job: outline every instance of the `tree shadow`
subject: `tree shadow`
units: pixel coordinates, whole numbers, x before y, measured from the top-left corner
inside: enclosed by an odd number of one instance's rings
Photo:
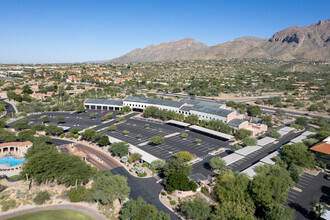
[[[297,203],[296,203],[291,202],[287,205],[291,208],[300,213],[305,217],[309,219],[313,219],[313,216],[311,212]]]

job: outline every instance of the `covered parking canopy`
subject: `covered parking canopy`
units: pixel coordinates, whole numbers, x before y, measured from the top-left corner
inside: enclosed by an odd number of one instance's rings
[[[227,166],[245,157],[239,154],[233,153],[229,155],[222,158],[222,159],[226,161],[226,164]]]
[[[202,127],[196,125],[192,125],[188,127],[192,130],[198,131],[203,133],[208,134],[212,136],[227,140],[230,140],[234,138],[232,135],[230,135],[216,131]]]
[[[257,146],[249,146],[245,147],[239,150],[238,150],[234,152],[243,156],[245,156],[254,152],[262,148],[263,147]]]
[[[178,121],[174,120],[169,120],[165,123],[170,124],[171,124],[181,127],[187,127],[191,125],[188,123]]]
[[[274,138],[268,137],[264,137],[264,138],[257,140],[257,145],[262,147],[274,142],[275,141],[277,140]]]

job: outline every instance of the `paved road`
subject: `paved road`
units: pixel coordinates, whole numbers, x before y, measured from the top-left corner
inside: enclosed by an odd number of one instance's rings
[[[287,205],[296,211],[296,219],[299,220],[308,219],[312,219],[311,207],[309,204],[312,200],[321,198],[321,202],[322,201],[326,202],[329,207],[330,203],[330,181],[324,178],[325,174],[321,172],[316,176],[305,173],[301,174],[300,181],[295,186],[303,191],[299,192],[293,189],[289,190],[288,196]]]
[[[96,220],[105,220],[106,218],[93,209],[83,206],[71,204],[62,204],[60,205],[52,205],[39,207],[23,210],[8,214],[0,214],[0,219],[6,219],[30,213],[47,210],[67,209],[74,210],[85,213],[86,214],[90,216]]]
[[[8,115],[12,113],[15,113],[15,110],[13,106],[12,105],[12,104],[6,102],[6,108],[7,114],[2,117],[6,117],[4,116]],[[6,99],[0,99],[0,101],[4,101]]]
[[[148,203],[156,206],[157,209],[162,211],[170,215],[172,220],[180,219],[176,215],[161,203],[159,199],[159,194],[163,188],[164,187],[160,184],[162,183],[157,183],[157,179],[152,177],[153,178],[139,178],[135,177],[128,173],[126,169],[122,167],[118,167],[118,168],[113,169],[110,171],[114,174],[118,174],[126,177],[127,179],[128,185],[129,185],[131,189],[130,194],[130,198],[136,199],[140,196],[141,197]]]

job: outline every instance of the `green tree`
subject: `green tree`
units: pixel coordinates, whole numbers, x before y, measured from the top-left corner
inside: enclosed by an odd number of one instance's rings
[[[193,190],[191,191],[196,191],[197,187],[198,187],[196,183],[194,181],[190,181],[187,175],[183,173],[172,173],[168,178],[166,186],[167,191],[172,192],[175,190],[179,190],[188,191]]]
[[[101,136],[101,137],[98,141],[97,143],[101,146],[105,146],[110,144],[109,137],[106,135],[105,135]]]
[[[53,124],[51,124],[46,127],[45,128],[45,132],[50,135],[55,135],[59,136],[60,135],[64,132],[63,128],[57,126]]]
[[[243,139],[243,144],[246,146],[252,146],[257,145],[257,140],[255,138],[251,137],[247,137]]]
[[[295,124],[302,125],[300,126],[304,126],[308,125],[308,119],[304,117],[299,117],[295,120]]]
[[[209,163],[212,169],[221,169],[226,167],[226,161],[224,160],[220,157],[213,157],[210,161]]]
[[[315,155],[311,152],[309,152],[307,146],[302,143],[297,143],[290,145],[286,145],[282,147],[282,151],[279,153],[284,157],[283,160],[290,166],[294,164],[305,168],[313,168],[315,165]]]
[[[200,220],[204,220],[209,218],[211,214],[211,207],[209,203],[203,198],[199,196],[196,199],[192,200],[188,200],[183,202],[180,207],[180,212],[181,212],[189,219]]]
[[[259,106],[248,106],[247,111],[248,115],[254,117],[255,117],[261,114],[261,110]]]
[[[127,178],[123,176],[117,175],[113,175],[110,171],[104,170],[100,170],[94,177],[94,181],[92,185],[92,187],[93,197],[95,201],[99,202],[104,205],[112,204],[113,200],[117,198],[121,200],[122,201],[129,196],[130,188],[127,184]]]
[[[21,131],[18,133],[18,137],[17,138],[23,141],[33,141],[34,135],[37,133],[33,130],[23,130],[25,131]]]
[[[46,123],[50,121],[50,117],[46,115],[44,116],[42,116],[41,119],[43,123]]]
[[[6,125],[6,119],[0,119],[0,128],[4,128]]]
[[[158,145],[164,142],[164,138],[160,136],[154,136],[149,139],[149,140],[152,144],[157,145]]]
[[[238,129],[236,132],[235,136],[239,139],[242,140],[247,137],[251,136],[252,135],[252,131],[245,129]]]
[[[133,162],[141,160],[142,156],[141,154],[137,153],[132,153],[130,156],[131,161],[133,161]]]
[[[58,117],[57,117],[56,121],[59,123],[65,123],[66,121],[66,117],[62,116]]]
[[[21,121],[15,123],[13,127],[14,127],[15,130],[21,130],[28,129],[29,127],[28,122],[25,120],[24,119],[20,120]]]
[[[97,132],[93,129],[86,129],[85,131],[81,133],[81,136],[88,141],[92,141],[96,139],[95,136],[96,138],[96,134]]]
[[[155,207],[155,206],[147,204],[141,197],[137,197],[139,198],[136,200],[132,200],[132,199],[125,203],[122,209],[121,210],[120,217],[118,217],[122,220],[132,219],[137,220],[142,220],[146,219],[151,220],[170,220],[170,216],[161,211],[158,211]]]
[[[276,130],[272,130],[266,134],[268,135],[267,136],[274,138],[280,138],[281,136],[281,134]]]
[[[197,125],[199,122],[199,117],[197,115],[191,114],[193,115],[190,115],[185,118],[185,122],[190,124],[193,125]]]
[[[286,201],[287,197],[287,191],[289,187],[293,186],[293,182],[290,176],[290,173],[285,169],[279,166],[275,165],[271,165],[265,164],[267,165],[261,165],[256,168],[256,173],[257,173],[254,177],[250,186],[251,193],[257,207],[261,207],[261,210],[265,210],[269,204],[282,204]],[[259,213],[260,217],[264,216],[266,213]]]
[[[194,155],[187,151],[180,151],[182,152],[177,152],[175,155],[175,157],[185,162],[188,162],[192,160],[194,156]]]
[[[117,130],[117,126],[115,125],[110,125],[108,128],[109,131],[113,131]]]
[[[15,132],[9,131],[2,128],[0,130],[0,141],[5,142],[11,142],[16,140],[17,139],[16,134]]]
[[[238,173],[233,173],[232,170],[221,171],[218,177],[214,190],[219,205],[215,206],[215,210],[213,216],[212,214],[212,219],[254,219],[255,207],[254,203],[249,193],[249,187],[250,181],[246,175]]]
[[[159,160],[155,160],[151,162],[150,167],[150,168],[154,170],[159,170],[157,171],[164,169],[165,165],[166,167],[166,162],[163,160],[157,159]]]
[[[129,144],[126,142],[115,142],[117,143],[112,143],[109,149],[109,151],[110,151],[114,154],[121,157],[127,155],[129,151]]]
[[[171,174],[178,173],[182,173],[187,175],[187,176],[191,174],[192,172],[192,168],[190,165],[183,161],[177,158],[173,158],[170,163],[165,166],[164,170],[164,174],[166,178],[170,176]]]

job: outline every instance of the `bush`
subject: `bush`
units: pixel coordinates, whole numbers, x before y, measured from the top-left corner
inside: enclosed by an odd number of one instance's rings
[[[243,148],[241,145],[237,144],[236,143],[233,147],[233,149],[234,151],[239,150]]]
[[[147,162],[143,162],[143,165],[141,166],[149,168],[149,164]]]
[[[149,140],[152,144],[157,145],[158,145],[164,142],[164,138],[160,136],[154,136],[149,139]]]
[[[181,133],[181,138],[187,138],[188,137],[188,133]]]
[[[116,125],[112,125],[108,127],[108,129],[109,131],[113,131],[117,130],[117,126]]]
[[[2,210],[3,212],[8,211],[8,210],[16,207],[16,200],[6,200],[1,202],[2,208]]]
[[[147,173],[145,172],[141,173],[138,173],[138,177],[143,177],[147,176]]]
[[[245,146],[253,146],[257,144],[257,140],[255,138],[251,137],[247,137],[243,139],[243,142]]]
[[[176,201],[172,200],[170,202],[171,205],[176,205],[177,204]]]
[[[296,129],[297,130],[303,130],[304,128],[305,127],[297,124],[291,124],[290,127],[292,127]]]
[[[0,184],[0,192],[4,191],[7,187],[3,185]]]
[[[266,134],[268,135],[267,136],[274,138],[280,138],[281,136],[281,134],[276,130],[272,130]]]
[[[241,129],[237,130],[237,131],[235,135],[238,139],[243,140],[243,139],[252,135],[252,131],[245,129]]]
[[[33,200],[33,202],[37,204],[37,205],[41,205],[45,203],[45,201],[50,199],[50,195],[48,191],[44,190],[46,191],[42,191],[38,192],[36,196]]]
[[[295,124],[299,125],[304,126],[308,125],[308,119],[304,117],[299,117],[295,120]]]
[[[209,193],[209,191],[207,187],[203,186],[202,188],[201,186],[201,192],[206,195],[210,194]]]
[[[87,189],[83,186],[77,186],[79,187],[74,187],[67,191],[67,195],[69,198],[71,203],[72,202],[77,202],[86,201],[90,201],[92,197],[92,191],[89,189]]]
[[[161,191],[161,195],[164,196],[166,195],[166,192],[165,191]]]
[[[167,196],[168,199],[171,200],[172,200],[172,197],[171,196]]]

